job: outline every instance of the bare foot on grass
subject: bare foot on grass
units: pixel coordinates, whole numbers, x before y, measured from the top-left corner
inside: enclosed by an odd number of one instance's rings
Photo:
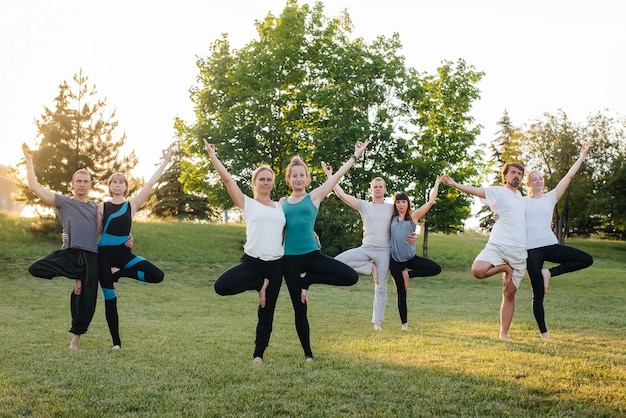
[[[79,348],[80,335],[78,334],[72,334],[72,337],[69,348],[72,351],[77,351]]]
[[[401,329],[401,331],[408,331],[408,323],[403,323]]]

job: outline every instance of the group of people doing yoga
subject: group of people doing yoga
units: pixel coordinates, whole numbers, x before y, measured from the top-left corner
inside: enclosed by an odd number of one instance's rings
[[[544,316],[543,302],[551,277],[590,266],[593,261],[590,255],[574,248],[559,244],[552,230],[552,213],[557,202],[564,194],[588,153],[592,143],[584,144],[577,160],[555,189],[545,194],[542,174],[537,171],[528,172],[527,183],[530,195],[523,198],[519,190],[525,169],[520,163],[507,163],[502,170],[503,186],[477,187],[456,183],[448,174],[437,177],[427,202],[413,211],[409,197],[404,191],[394,194],[392,204],[385,201],[387,191],[384,179],[376,176],[370,183],[371,201],[359,199],[344,192],[339,182],[366,149],[369,141],[355,143],[353,155],[335,173],[330,165],[322,164],[327,180],[308,192],[312,174],[301,157],[294,156],[286,168],[286,182],[292,193],[275,202],[272,198],[276,173],[267,165],[260,165],[254,170],[251,180],[252,196],[245,195],[217,156],[215,145],[203,140],[211,163],[223,182],[235,206],[240,209],[246,224],[246,238],[240,262],[216,278],[214,289],[220,295],[234,295],[250,290],[258,292],[259,296],[253,363],[261,363],[271,335],[276,304],[284,277],[294,311],[295,327],[306,361],[314,361],[307,310],[310,286],[314,284],[349,286],[356,284],[360,274],[373,276],[375,288],[372,321],[375,330],[381,331],[387,299],[387,285],[390,272],[397,291],[397,306],[403,331],[408,330],[407,295],[410,278],[439,275],[441,268],[435,261],[415,255],[420,219],[426,215],[436,200],[441,182],[482,199],[494,212],[495,223],[485,247],[473,262],[471,272],[478,279],[500,274],[503,278],[500,337],[507,340],[515,306],[515,294],[527,269],[533,291],[533,310],[542,338],[549,338]],[[132,254],[132,219],[169,163],[171,148],[164,153],[164,161],[147,183],[132,199],[127,200],[128,182],[124,174],[116,173],[107,181],[112,200],[98,204],[87,199],[92,177],[87,170],[78,170],[72,177],[73,197],[53,193],[38,184],[28,147],[24,145],[29,187],[45,203],[56,208],[64,231],[63,249],[34,262],[29,269],[34,276],[48,278],[63,276],[76,280],[70,299],[72,320],[70,349],[77,349],[80,336],[85,333],[94,313],[99,278],[105,302],[105,314],[115,349],[121,347],[117,309],[117,282],[121,276],[152,283],[163,281],[164,272],[146,260]],[[345,203],[359,212],[364,228],[362,246],[345,251],[333,258],[322,253],[314,227],[320,204],[332,191]],[[543,267],[546,261],[560,264],[549,269]]]
[[[307,193],[311,178],[309,167],[298,157],[293,157],[286,170],[286,181],[292,193],[276,202],[271,197],[276,175],[269,166],[259,166],[253,173],[251,181],[253,197],[245,196],[217,156],[215,145],[204,140],[205,148],[212,163],[237,207],[241,208],[246,224],[246,243],[240,263],[222,274],[215,282],[215,289],[219,295],[231,295],[250,290],[259,291],[258,320],[253,362],[261,363],[270,338],[275,307],[283,276],[287,285],[294,311],[296,329],[307,361],[313,361],[307,312],[309,286],[313,284],[348,286],[355,284],[359,274],[373,275],[375,287],[372,321],[375,330],[381,331],[387,297],[387,278],[390,271],[395,283],[402,331],[408,329],[406,294],[410,278],[433,276],[441,273],[441,267],[433,261],[416,255],[417,224],[435,202],[440,182],[482,198],[494,210],[496,221],[488,243],[473,263],[472,272],[475,277],[482,278],[503,273],[503,303],[501,309],[501,338],[506,339],[513,315],[516,291],[526,270],[526,257],[529,252],[529,274],[533,290],[533,310],[543,338],[549,338],[543,314],[543,296],[547,291],[550,277],[588,267],[592,262],[591,256],[579,250],[559,244],[551,227],[554,205],[564,193],[588,153],[591,143],[583,145],[579,158],[554,190],[544,196],[542,174],[537,171],[529,172],[527,182],[532,194],[524,199],[518,190],[524,174],[524,167],[517,163],[506,164],[502,172],[503,186],[480,188],[458,184],[448,175],[437,177],[427,202],[413,212],[408,195],[403,192],[395,193],[393,203],[385,203],[386,187],[384,179],[377,177],[370,182],[371,202],[344,193],[338,182],[360,156],[369,142],[357,142],[353,156],[334,173],[331,166],[323,164],[327,179],[323,184]],[[321,253],[314,226],[320,203],[332,190],[344,203],[360,212],[364,230],[362,245],[331,258]],[[542,268],[545,261],[561,263],[550,269]],[[535,235],[527,243],[526,234]]]

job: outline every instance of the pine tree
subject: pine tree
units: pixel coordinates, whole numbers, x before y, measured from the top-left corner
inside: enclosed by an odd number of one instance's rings
[[[507,111],[505,110],[502,117],[497,124],[502,128],[497,132],[497,136],[490,145],[491,158],[489,163],[491,170],[493,179],[491,185],[495,186],[502,185],[501,172],[504,166],[508,162],[519,162],[521,157],[520,142],[521,134],[518,129],[514,127]],[[493,218],[493,214],[491,210],[488,206],[484,205],[478,213],[479,223],[480,228],[486,231],[491,231],[495,222]]]
[[[214,218],[218,215],[209,205],[206,197],[196,194],[186,193],[183,185],[180,181],[181,171],[181,162],[183,155],[179,142],[173,149],[170,167],[164,172],[157,187],[154,191],[150,199],[146,204],[146,209],[150,210],[152,216],[163,218],[173,218],[181,220],[202,219]]]
[[[108,112],[106,108],[106,99],[98,99],[95,85],[91,87],[87,85],[88,78],[80,71],[72,77],[76,86],[71,86],[64,80],[59,86],[60,91],[55,100],[56,107],[51,109],[46,106],[40,120],[36,121],[39,139],[39,145],[32,151],[34,166],[38,180],[41,185],[62,194],[71,194],[70,182],[73,174],[77,169],[86,168],[92,175],[95,192],[105,192],[106,180],[113,172],[128,172],[138,163],[134,152],[123,158],[118,154],[126,139],[125,132],[118,136],[115,131],[119,124],[115,119],[115,111]],[[24,201],[30,204],[36,204],[39,200],[31,193],[25,193]],[[23,186],[21,190],[26,191],[27,187]]]

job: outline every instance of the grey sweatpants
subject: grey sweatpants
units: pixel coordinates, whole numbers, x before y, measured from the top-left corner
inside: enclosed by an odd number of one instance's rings
[[[356,270],[359,274],[372,275],[372,264],[375,263],[377,268],[378,284],[375,285],[375,291],[373,307],[372,323],[380,325],[384,318],[385,309],[387,301],[387,288],[390,257],[390,248],[384,248],[384,249],[363,246],[345,251],[334,258],[344,263]]]

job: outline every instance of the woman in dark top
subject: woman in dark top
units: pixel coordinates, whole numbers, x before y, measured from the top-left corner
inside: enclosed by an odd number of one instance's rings
[[[111,201],[99,203],[97,211],[97,223],[101,234],[98,244],[99,279],[105,302],[105,314],[113,342],[113,349],[121,349],[121,340],[119,334],[119,319],[117,309],[117,298],[116,291],[119,277],[127,277],[150,283],[157,283],[163,281],[164,273],[158,267],[139,256],[133,255],[131,248],[125,245],[129,238],[133,218],[139,209],[150,195],[152,188],[164,171],[171,157],[171,147],[163,153],[164,161],[149,180],[133,198],[127,201],[126,196],[128,192],[128,182],[124,173],[116,173],[111,176],[108,181],[109,192],[111,196]]]

